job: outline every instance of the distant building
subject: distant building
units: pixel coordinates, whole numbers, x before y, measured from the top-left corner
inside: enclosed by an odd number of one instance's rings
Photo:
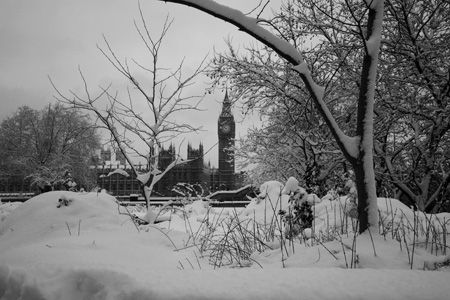
[[[231,109],[231,102],[228,97],[228,93],[226,92],[222,107],[222,111],[218,120],[218,136],[219,142],[218,146],[219,152],[219,167],[218,172],[219,190],[234,190],[236,186],[235,163],[234,146],[236,126]]]
[[[105,148],[102,148],[100,154],[100,158],[103,162],[110,161],[111,161],[111,148],[109,147]]]
[[[123,154],[120,150],[116,150],[115,153],[116,157],[115,158],[116,162],[118,162],[123,165],[127,164],[126,163],[126,160],[124,155]]]
[[[187,148],[187,158],[185,163],[176,166],[166,173],[154,187],[151,195],[158,196],[179,196],[172,188],[179,183],[187,183],[194,186],[200,187],[206,194],[221,190],[233,190],[242,187],[243,181],[243,174],[235,174],[235,158],[233,149],[236,129],[236,125],[234,119],[231,108],[232,104],[226,92],[223,102],[221,114],[218,119],[218,150],[219,164],[218,168],[212,168],[209,162],[207,164],[204,159],[204,150],[202,142],[195,149],[189,141]],[[100,187],[105,189],[114,195],[121,196],[133,194],[142,194],[139,184],[130,168],[125,168],[125,161],[120,162],[108,163],[98,168],[99,179],[98,183]],[[177,157],[175,146],[172,144],[166,148],[162,148],[159,155],[159,170],[164,171]],[[111,161],[111,152],[108,148],[101,151],[103,161]],[[117,169],[122,169],[130,175],[129,178],[119,174],[107,175]],[[148,171],[148,166],[139,165],[135,167],[142,172]],[[116,153],[116,162],[120,157],[120,153]],[[105,159],[106,157],[109,153],[109,159]]]
[[[117,162],[112,162],[109,158],[101,165],[94,166],[97,168],[98,180],[98,186],[101,188],[106,190],[113,195],[118,196],[127,196],[131,194],[139,194],[142,192],[138,181],[135,175],[128,166],[128,169],[125,165],[121,165]],[[139,164],[134,167],[141,172],[145,172],[149,169],[146,166]],[[130,176],[125,176],[117,172],[117,170],[121,170],[126,172]]]
[[[198,148],[193,148],[189,142],[187,148],[187,158],[186,162],[176,166],[166,173],[154,187],[154,195],[167,196],[181,196],[172,190],[177,183],[187,183],[191,185],[196,185],[204,191],[210,191],[211,171],[210,164],[206,164],[204,160],[204,150],[201,142]],[[162,149],[159,160],[159,170],[164,171],[176,158],[175,145],[170,145],[168,149]]]

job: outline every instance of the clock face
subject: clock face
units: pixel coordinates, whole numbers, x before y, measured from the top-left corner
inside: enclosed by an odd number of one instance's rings
[[[224,124],[223,126],[222,124],[222,130],[225,134],[226,133],[230,132],[231,128],[232,127],[228,124]]]

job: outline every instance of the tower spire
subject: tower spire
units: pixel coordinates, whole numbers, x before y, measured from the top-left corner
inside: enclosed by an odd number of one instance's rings
[[[232,105],[231,101],[228,96],[228,88],[226,88],[226,90],[224,98],[222,105],[222,111],[220,117],[229,117],[233,118],[233,116],[231,110],[231,105]]]
[[[224,98],[224,102],[227,101],[229,101],[228,94],[228,88],[226,85],[225,97]]]
[[[221,187],[220,189],[233,190],[235,187],[235,183],[234,150],[233,150],[235,134],[235,121],[231,109],[232,103],[228,96],[228,88],[226,90],[222,106],[222,111],[219,117],[218,123],[219,151],[219,179]]]

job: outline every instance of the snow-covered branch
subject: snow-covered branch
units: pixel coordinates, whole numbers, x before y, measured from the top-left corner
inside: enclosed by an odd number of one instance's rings
[[[303,58],[302,54],[296,48],[287,41],[275,35],[260,25],[260,20],[247,16],[238,10],[217,3],[211,0],[168,0],[167,2],[177,3],[192,7],[237,26],[240,30],[245,32],[273,50],[281,57],[285,59],[293,65],[293,69],[297,71],[304,82],[319,111],[328,125],[337,142],[346,156],[350,159],[356,159],[356,152],[358,139],[349,137],[343,132],[330,112],[324,100],[324,87],[319,86],[314,80],[311,75],[307,65]]]

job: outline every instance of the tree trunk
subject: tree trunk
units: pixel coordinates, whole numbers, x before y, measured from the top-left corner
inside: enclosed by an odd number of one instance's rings
[[[359,232],[361,233],[367,230],[371,226],[376,226],[378,221],[373,218],[374,214],[378,217],[378,212],[376,190],[375,184],[374,180],[368,180],[374,177],[374,172],[373,168],[366,167],[367,163],[361,163],[363,162],[353,164],[353,168],[355,173],[355,178],[356,186],[358,197],[358,210]]]

